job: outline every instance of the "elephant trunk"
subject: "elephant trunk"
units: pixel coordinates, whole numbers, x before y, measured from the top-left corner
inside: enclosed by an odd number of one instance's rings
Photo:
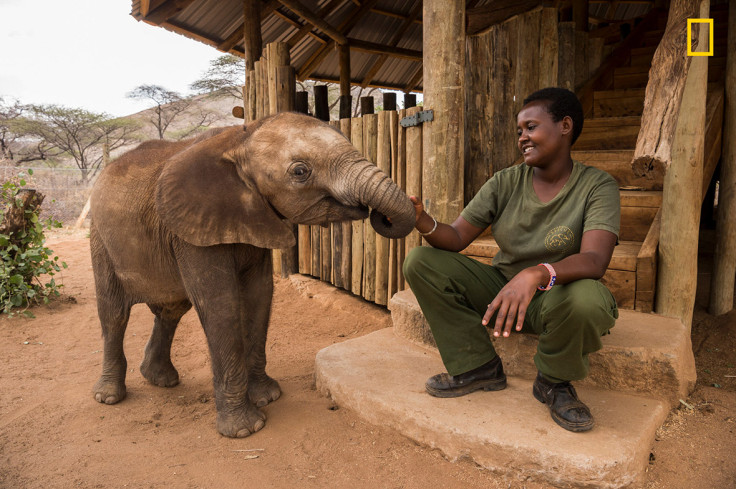
[[[360,204],[371,208],[370,223],[377,233],[387,238],[394,239],[402,238],[410,233],[415,225],[415,212],[412,202],[408,197],[386,174],[366,159],[354,166],[351,178],[352,189],[351,194]]]

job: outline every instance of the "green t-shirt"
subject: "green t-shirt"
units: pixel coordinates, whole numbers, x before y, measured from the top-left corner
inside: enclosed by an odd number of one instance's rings
[[[554,263],[580,251],[582,234],[588,230],[597,229],[610,231],[618,237],[620,221],[620,202],[618,184],[608,173],[575,161],[570,178],[559,193],[549,202],[541,203],[532,187],[532,169],[523,163],[500,171],[487,181],[460,215],[474,226],[486,229],[489,225],[500,250],[493,259],[493,263],[509,280],[523,269],[544,262]]]

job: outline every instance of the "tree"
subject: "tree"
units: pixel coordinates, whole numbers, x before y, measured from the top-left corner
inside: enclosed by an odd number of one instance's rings
[[[96,113],[76,108],[69,108],[57,105],[28,105],[27,110],[28,116],[18,119],[15,125],[19,133],[59,155],[71,157],[81,171],[83,181],[86,182],[99,171],[103,158],[103,147],[105,144],[110,152],[135,140],[133,134],[137,128],[136,123],[122,119],[112,119],[104,113]]]
[[[166,132],[171,123],[191,105],[193,99],[182,97],[179,93],[165,89],[164,87],[157,85],[140,85],[125,95],[129,98],[140,100],[149,100],[155,103],[152,113],[148,120],[156,129],[158,133],[159,139],[163,139]]]
[[[43,160],[49,163],[61,152],[53,148],[44,141],[25,137],[19,126],[28,108],[15,99],[7,100],[0,96],[0,160],[12,162],[16,167],[31,161]]]
[[[214,60],[210,61],[210,66],[201,78],[195,81],[190,85],[190,89],[199,94],[211,94],[219,96],[230,96],[234,98],[242,98],[242,87],[245,82],[245,64],[244,60],[236,56],[228,55],[221,56]]]

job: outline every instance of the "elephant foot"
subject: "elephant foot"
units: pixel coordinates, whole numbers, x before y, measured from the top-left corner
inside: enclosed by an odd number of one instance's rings
[[[235,438],[244,438],[262,429],[265,425],[266,415],[250,404],[245,410],[231,413],[217,413],[217,431],[224,436]]]
[[[124,382],[112,381],[102,376],[96,383],[93,389],[94,396],[97,402],[110,405],[122,401],[126,395],[126,388]]]
[[[162,387],[172,387],[179,384],[179,377],[178,372],[171,362],[151,362],[146,357],[140,367],[140,371],[144,378],[152,384]]]
[[[254,405],[258,407],[264,407],[269,403],[278,399],[281,394],[281,390],[277,381],[263,374],[263,377],[259,379],[249,379],[247,391],[249,401]]]

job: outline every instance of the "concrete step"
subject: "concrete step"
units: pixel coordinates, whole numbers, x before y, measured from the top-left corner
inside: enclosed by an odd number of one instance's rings
[[[438,353],[397,336],[390,327],[365,336],[333,345],[322,350],[316,355],[315,374],[317,388],[340,406],[353,410],[370,423],[393,428],[419,444],[440,450],[452,462],[466,457],[483,467],[510,477],[536,480],[557,485],[610,488],[620,488],[640,481],[646,469],[656,430],[664,421],[668,412],[668,405],[660,400],[582,386],[577,389],[579,396],[590,408],[596,421],[595,427],[587,433],[570,433],[553,422],[547,408],[532,397],[532,380],[510,376],[506,390],[495,392],[476,392],[456,399],[440,399],[429,396],[424,389],[425,379],[444,370]]]
[[[695,365],[689,333],[679,320],[655,315],[620,309],[619,318],[611,334],[602,337],[603,349],[589,356],[590,376],[577,384],[654,397],[665,401],[671,406],[677,405],[680,399],[687,397],[694,387],[696,379]],[[396,335],[416,344],[435,349],[434,339],[413,293],[408,289],[394,295],[389,304]],[[536,335],[513,334],[508,338],[494,340],[494,346],[501,357],[507,374],[532,380],[536,375],[536,368],[533,361],[537,343]]]

